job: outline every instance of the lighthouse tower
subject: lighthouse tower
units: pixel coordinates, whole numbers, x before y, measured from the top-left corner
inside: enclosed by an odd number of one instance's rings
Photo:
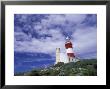
[[[73,47],[69,37],[66,38],[65,46],[68,59],[68,62],[73,62],[75,57],[73,50]]]
[[[56,63],[55,63],[56,65],[59,61],[60,63],[60,48],[56,48]]]

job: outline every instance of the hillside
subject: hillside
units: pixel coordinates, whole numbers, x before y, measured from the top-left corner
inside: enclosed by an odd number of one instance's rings
[[[14,75],[17,76],[96,76],[97,74],[97,60],[95,59],[91,59],[87,60],[82,60],[78,62],[74,63],[74,62],[64,64],[63,62],[59,62],[58,64],[51,66],[47,68],[41,69],[34,69],[31,71],[24,73],[19,73]]]

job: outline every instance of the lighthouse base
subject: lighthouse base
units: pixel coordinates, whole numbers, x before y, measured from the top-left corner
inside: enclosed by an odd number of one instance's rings
[[[74,57],[73,59],[73,57],[69,57],[68,60],[68,62],[76,62],[80,61],[80,60]]]
[[[73,62],[76,62],[81,61],[79,59],[75,58],[73,58]]]
[[[71,57],[71,60],[69,61],[69,59],[67,58],[69,58],[67,54],[65,53],[60,53],[60,59],[59,57],[60,61],[56,60],[54,64],[57,64],[59,62],[69,63],[70,62],[75,62],[80,61],[77,57]],[[73,60],[72,61],[72,59],[73,59]]]

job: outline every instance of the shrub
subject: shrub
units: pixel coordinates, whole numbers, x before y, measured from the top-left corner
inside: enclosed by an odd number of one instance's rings
[[[58,62],[58,63],[53,66],[56,67],[60,67],[65,64],[63,63],[65,62]]]
[[[29,72],[24,74],[26,76],[39,76],[39,71],[35,70],[33,70]]]
[[[75,62],[72,62],[64,64],[64,62],[60,62],[54,65],[47,68],[41,69],[35,69],[31,71],[24,74],[26,76],[96,76],[97,74],[97,60],[93,60],[95,59],[91,60],[82,60],[78,62],[74,63]],[[21,74],[16,74],[19,75],[23,75]]]

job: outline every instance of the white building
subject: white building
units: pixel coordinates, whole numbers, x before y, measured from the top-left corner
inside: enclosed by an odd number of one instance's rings
[[[66,51],[65,52],[61,52],[60,48],[56,48],[56,60],[55,64],[57,64],[59,62],[69,63],[68,58]],[[75,58],[74,57],[73,61],[70,62],[76,62],[80,60],[76,58]]]

